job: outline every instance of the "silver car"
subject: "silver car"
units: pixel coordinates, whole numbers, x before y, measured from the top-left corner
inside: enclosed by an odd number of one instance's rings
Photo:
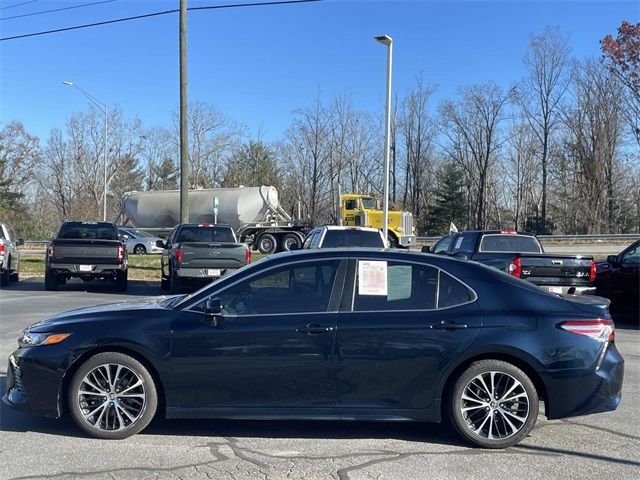
[[[8,224],[0,223],[0,287],[5,287],[9,286],[10,281],[19,281],[19,273],[20,253],[18,246],[23,245],[24,242],[22,238],[18,238],[12,228]]]
[[[163,248],[157,246],[156,242],[163,239],[159,237],[153,236],[146,232],[135,228],[125,227],[119,227],[119,231],[126,243],[126,248],[128,253],[141,255],[146,254],[160,254],[163,252]]]

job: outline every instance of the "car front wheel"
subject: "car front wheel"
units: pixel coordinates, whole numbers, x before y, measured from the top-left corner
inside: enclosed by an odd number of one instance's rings
[[[71,414],[76,424],[89,435],[103,439],[124,439],[141,431],[150,423],[157,409],[157,392],[153,379],[147,369],[135,359],[125,354],[114,352],[103,352],[95,355],[85,362],[76,372],[71,382],[68,393],[68,403]]]
[[[539,399],[533,382],[522,370],[511,364],[498,360],[482,360],[473,363],[463,372],[454,385],[449,398],[449,416],[454,426],[462,436],[475,445],[486,448],[506,448],[514,445],[528,435],[537,420]]]

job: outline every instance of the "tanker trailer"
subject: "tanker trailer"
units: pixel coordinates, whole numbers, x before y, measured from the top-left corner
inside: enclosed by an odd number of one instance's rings
[[[300,249],[305,235],[312,228],[308,222],[293,219],[280,205],[276,188],[271,186],[249,187],[198,189],[189,191],[189,223],[214,223],[214,197],[218,198],[218,209],[217,222],[230,225],[236,233],[240,241],[249,243],[254,248],[265,254],[271,254],[277,251],[290,250],[294,244]],[[172,229],[180,223],[179,206],[180,190],[165,190],[148,192],[129,192],[123,196],[123,210],[126,216],[136,227],[151,230]]]

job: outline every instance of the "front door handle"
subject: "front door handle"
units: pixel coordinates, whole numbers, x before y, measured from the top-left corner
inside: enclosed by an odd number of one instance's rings
[[[439,322],[441,323],[431,325],[431,329],[449,330],[464,329],[468,328],[468,325],[463,323],[458,323],[446,321]]]
[[[297,328],[296,330],[298,333],[315,334],[325,333],[332,332],[335,327],[331,325],[323,325],[312,323],[305,326]]]

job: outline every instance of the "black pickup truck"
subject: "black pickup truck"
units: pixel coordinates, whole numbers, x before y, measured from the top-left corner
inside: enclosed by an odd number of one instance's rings
[[[158,241],[157,246],[164,248],[161,259],[161,286],[163,290],[168,289],[172,293],[179,293],[188,285],[208,283],[245,265],[251,261],[251,253],[248,246],[237,241],[234,231],[229,225],[215,224],[183,224],[176,227],[169,236],[166,243]]]
[[[45,290],[56,290],[70,278],[80,278],[85,281],[102,278],[111,280],[115,285],[117,291],[127,291],[127,257],[125,245],[121,240],[116,224],[104,222],[70,221],[62,224],[56,236],[50,243],[47,249],[45,261]]]
[[[470,231],[460,232],[444,237],[431,247],[423,247],[423,251],[450,255],[459,258],[472,260],[493,267],[520,278],[525,279],[551,292],[567,294],[595,294],[596,265],[593,257],[588,255],[546,254],[535,236],[510,230],[493,230],[489,231]]]

